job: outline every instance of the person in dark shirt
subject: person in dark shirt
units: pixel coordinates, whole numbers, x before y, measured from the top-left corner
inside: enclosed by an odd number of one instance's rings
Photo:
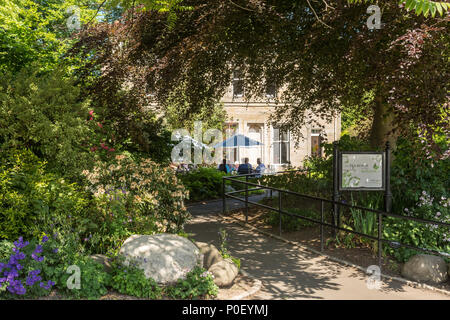
[[[245,158],[244,162],[245,162],[244,164],[240,164],[238,170],[238,174],[248,174],[252,173],[252,168],[251,164],[248,163],[249,159],[247,158]]]
[[[231,169],[227,163],[226,164],[226,159],[223,159],[223,163],[219,165],[218,170],[224,172],[228,174],[231,170]]]

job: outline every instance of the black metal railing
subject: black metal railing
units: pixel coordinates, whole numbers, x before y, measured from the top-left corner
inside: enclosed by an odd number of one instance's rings
[[[450,229],[450,224],[438,221],[406,216],[375,209],[367,208],[355,205],[300,193],[257,183],[249,182],[249,177],[257,177],[258,174],[253,173],[234,176],[225,176],[222,181],[223,203],[223,213],[226,214],[226,198],[229,198],[245,202],[245,222],[248,223],[249,204],[277,212],[279,215],[279,234],[282,235],[282,215],[286,215],[302,219],[320,225],[320,247],[322,252],[324,249],[324,227],[328,227],[335,232],[340,231],[353,234],[376,241],[378,245],[377,249],[378,253],[378,265],[381,271],[382,263],[382,247],[384,242],[394,248],[403,247],[431,254],[435,254],[449,258],[450,254],[430,249],[422,248],[383,238],[383,217],[390,217],[428,224],[443,226]],[[377,234],[376,236],[341,227],[338,220],[335,219],[333,214],[332,223],[325,222],[325,214],[324,205],[329,203],[332,208],[346,207],[350,209],[356,209],[365,212],[370,212],[377,215]],[[320,220],[298,214],[285,211],[282,206],[282,194],[292,195],[293,196],[320,202]],[[278,192],[278,208],[265,204],[248,200],[248,192],[256,190],[270,190],[271,196],[273,191]],[[225,180],[230,180],[244,185],[245,189],[226,192],[225,185]],[[296,171],[305,172],[305,170],[292,170],[278,172],[273,174],[291,173]],[[246,197],[242,198],[234,195],[244,192]],[[240,179],[245,177],[245,181]]]

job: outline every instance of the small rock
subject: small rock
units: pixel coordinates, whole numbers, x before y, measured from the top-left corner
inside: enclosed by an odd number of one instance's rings
[[[134,260],[139,268],[143,269],[146,277],[154,279],[157,283],[166,285],[175,283],[179,279],[184,279],[187,273],[191,271],[198,265],[202,264],[201,256],[198,248],[189,239],[173,234],[159,234],[155,235],[134,235],[130,237],[125,241],[120,250],[120,254],[126,257],[125,265],[129,264],[130,260]]]
[[[211,272],[214,277],[214,281],[217,286],[221,287],[225,287],[231,285],[236,277],[239,271],[237,267],[231,259],[225,259],[214,264],[210,267],[208,271]]]
[[[111,272],[112,268],[112,267],[109,261],[108,257],[104,256],[106,255],[98,254],[95,254],[90,256],[90,258],[96,262],[102,264],[104,267],[105,272]]]
[[[200,249],[200,253],[204,255],[203,262],[203,266],[205,269],[209,269],[212,265],[218,262],[223,260],[223,258],[218,249],[212,244],[210,244],[202,242],[196,242],[197,247]]]
[[[448,273],[447,266],[444,260],[440,257],[431,255],[423,254],[419,254],[412,257],[403,265],[401,274],[406,278],[416,281],[423,282],[428,282],[436,284],[442,283],[446,281],[448,277]]]

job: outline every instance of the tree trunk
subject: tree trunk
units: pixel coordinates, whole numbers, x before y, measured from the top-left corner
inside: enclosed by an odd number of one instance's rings
[[[394,125],[394,116],[386,103],[383,103],[383,99],[380,95],[379,97],[375,98],[374,105],[374,112],[372,125],[369,140],[371,146],[375,149],[380,148],[384,148],[386,141],[389,141],[392,149],[394,149],[396,145],[397,136],[393,133]]]

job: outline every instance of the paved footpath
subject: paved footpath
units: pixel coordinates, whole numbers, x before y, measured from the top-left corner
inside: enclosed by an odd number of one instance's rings
[[[194,218],[184,227],[187,232],[193,234],[193,238],[198,241],[209,242],[219,246],[219,228],[225,228],[228,234],[228,248],[233,255],[241,259],[242,268],[255,277],[262,281],[263,285],[262,289],[249,299],[397,299],[419,299],[450,300],[450,296],[428,290],[411,287],[397,281],[384,280],[380,290],[371,290],[367,288],[366,282],[367,276],[360,270],[337,263],[320,255],[296,248],[285,242],[263,235],[232,222],[221,221],[216,213],[222,213],[222,201],[213,201],[205,203],[187,206]],[[242,202],[230,200],[226,202],[228,208],[237,208],[242,206]],[[255,201],[260,196],[256,196],[251,199]]]

